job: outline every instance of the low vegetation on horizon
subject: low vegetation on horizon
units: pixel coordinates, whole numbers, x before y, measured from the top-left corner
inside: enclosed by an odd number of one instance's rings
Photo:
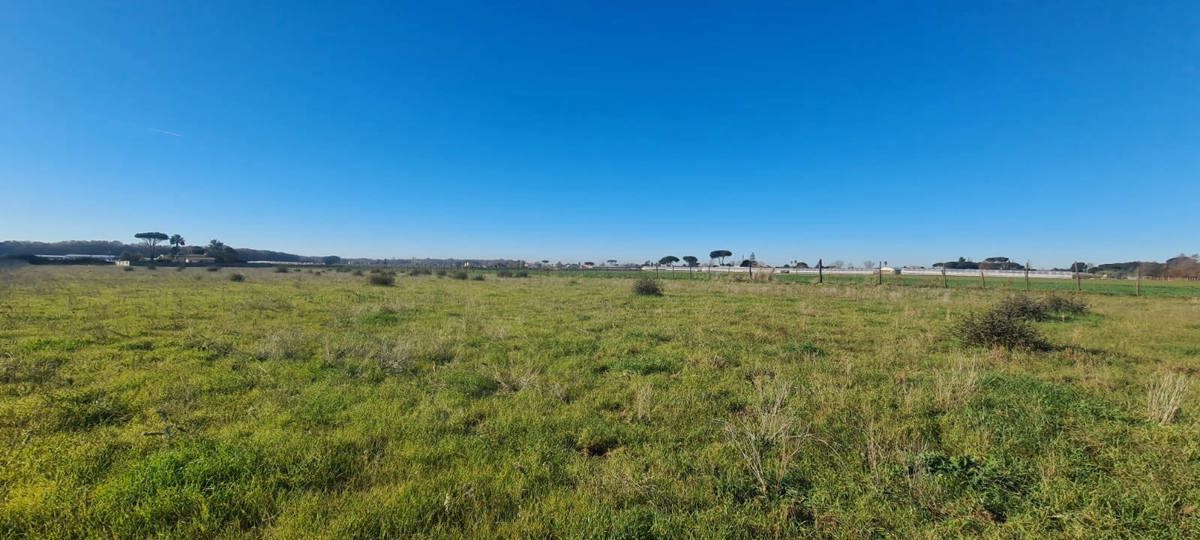
[[[0,271],[0,538],[319,538],[444,537],[601,538],[782,538],[945,537],[1182,538],[1200,536],[1200,424],[1194,383],[1200,358],[1200,299],[1196,282],[1159,282],[1146,297],[1074,293],[1070,283],[1042,283],[1031,293],[896,276],[880,287],[858,278],[834,278],[819,287],[802,276],[766,282],[674,276],[651,279],[644,273],[413,270],[337,271],[274,268],[121,270],[115,267],[23,267]]]

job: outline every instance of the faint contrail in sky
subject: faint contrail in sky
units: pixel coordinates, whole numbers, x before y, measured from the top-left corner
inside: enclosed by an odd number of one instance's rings
[[[149,128],[153,131],[158,133],[175,137],[183,137],[183,135],[175,132],[154,128]]]

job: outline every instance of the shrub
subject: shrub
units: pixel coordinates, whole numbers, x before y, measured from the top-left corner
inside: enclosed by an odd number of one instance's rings
[[[1043,302],[1036,300],[1024,295],[1017,295],[1006,298],[992,309],[1005,317],[1033,321],[1044,320],[1047,316],[1047,311],[1046,306]]]
[[[993,309],[983,313],[969,315],[955,327],[954,333],[959,340],[969,346],[999,347],[1014,349],[1045,350],[1049,346],[1042,336],[1024,319],[1011,316],[997,309]]]
[[[280,266],[278,266],[274,268],[274,272],[277,273],[288,273],[289,269],[286,267]]]
[[[632,289],[635,295],[654,296],[661,296],[663,293],[660,285],[657,280],[648,277],[644,277],[637,280],[634,284]]]
[[[499,278],[509,278],[513,277],[513,273],[511,271],[504,269],[497,271],[496,276]]]
[[[135,268],[131,266],[125,266],[121,268],[124,270],[122,271],[130,272],[135,270]]]
[[[379,274],[372,274],[368,279],[368,284],[380,286],[392,286],[395,282],[395,276],[389,273],[381,273]]]
[[[206,267],[205,270],[209,272],[216,272],[221,270],[221,267],[217,266],[209,266],[211,267]]]
[[[1016,295],[1005,299],[993,309],[1006,316],[1031,321],[1042,321],[1047,320],[1053,315],[1065,316],[1085,314],[1088,308],[1085,303],[1074,298],[1056,295],[1051,295],[1041,299],[1034,299],[1024,295]]]
[[[1088,308],[1087,304],[1076,298],[1067,296],[1055,295],[1051,295],[1044,298],[1042,302],[1047,312],[1063,315],[1081,315],[1087,312]]]
[[[240,273],[234,273],[229,275],[228,279],[233,282],[241,282],[245,281],[245,276]]]
[[[447,275],[447,271],[443,269],[438,269],[435,274],[439,277],[444,277]]]
[[[146,269],[152,271],[157,270],[157,266],[152,264],[146,266]]]
[[[467,272],[463,271],[456,271],[450,275],[453,279],[460,280],[467,280],[468,276]]]
[[[178,266],[176,269],[176,271],[183,271],[187,268],[184,266]]]
[[[412,276],[431,275],[432,273],[430,269],[424,268],[414,268],[409,270],[409,275]]]
[[[356,276],[363,276],[364,274],[362,270],[361,269],[357,269],[353,271],[353,275]]]
[[[514,276],[518,278],[525,278],[529,277],[529,273],[526,271],[519,271],[514,273]]]
[[[481,274],[472,277],[471,279],[475,281],[483,281],[485,280],[485,276]]]

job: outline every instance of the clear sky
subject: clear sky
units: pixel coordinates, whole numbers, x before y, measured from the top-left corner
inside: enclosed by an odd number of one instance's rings
[[[1200,251],[1200,2],[618,2],[261,2],[185,1],[69,2],[17,0],[0,8],[0,240],[132,239],[144,229],[183,234],[193,244],[217,238],[233,245],[320,255],[391,257],[510,257],[561,260],[646,260],[726,249],[773,263],[815,259],[925,264],[952,258],[1006,256],[1043,266],[1164,257]]]

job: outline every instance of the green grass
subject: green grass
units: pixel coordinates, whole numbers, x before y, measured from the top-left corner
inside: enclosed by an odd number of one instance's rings
[[[0,538],[199,538],[559,537],[574,538],[951,537],[1180,538],[1200,536],[1200,424],[1194,383],[1170,424],[1149,419],[1149,381],[1167,372],[1193,379],[1200,368],[1200,299],[1192,282],[1144,285],[1145,297],[1131,297],[1099,280],[1084,282],[1089,314],[1033,323],[1052,345],[1048,352],[964,348],[951,337],[955,321],[1000,302],[1010,291],[969,285],[887,275],[883,288],[838,278],[823,287],[789,280],[758,284],[675,274],[660,297],[634,296],[632,274],[568,273],[480,281],[401,275],[391,287],[370,286],[362,275],[245,269],[245,282],[230,282],[223,272],[124,272],[112,267],[36,268],[0,271]]]

